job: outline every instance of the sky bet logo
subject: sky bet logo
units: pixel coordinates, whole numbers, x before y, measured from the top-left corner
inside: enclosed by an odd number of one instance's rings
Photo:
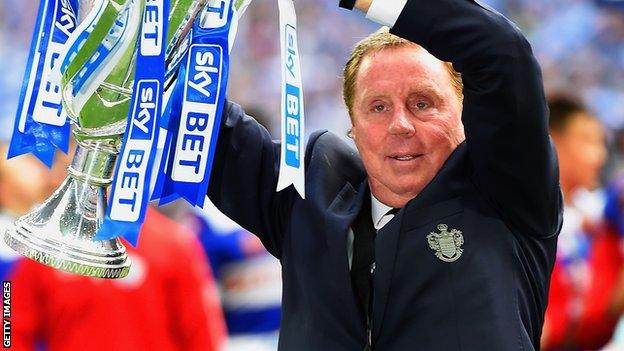
[[[284,128],[286,149],[285,160],[286,165],[296,168],[300,168],[301,140],[300,126],[301,122],[301,89],[298,87],[300,74],[296,46],[296,30],[291,26],[287,25],[285,30],[286,40],[286,64],[285,68],[286,72],[285,103],[285,124]]]
[[[62,0],[56,4],[57,17],[52,30],[51,35],[48,35],[49,41],[47,52],[44,58],[43,66],[37,69],[42,69],[41,79],[37,81],[39,85],[37,89],[36,98],[36,102],[33,109],[32,116],[34,121],[46,124],[61,126],[65,125],[67,119],[66,114],[62,113],[63,109],[61,98],[61,92],[60,81],[53,79],[52,71],[57,66],[61,64],[60,59],[67,39],[76,26],[76,18],[74,14],[69,0]],[[32,67],[37,67],[37,60],[34,66]]]
[[[202,26],[205,28],[220,28],[226,25],[227,21],[227,15],[230,8],[230,0],[209,0],[202,19]]]
[[[299,100],[300,94],[300,89],[287,83],[286,86],[286,122],[286,134],[285,132],[286,140],[286,164],[292,167],[298,168],[300,165],[299,149],[300,141],[299,142],[300,112]]]
[[[147,0],[146,2],[144,14],[140,47],[142,56],[158,56],[161,51],[161,36],[163,35],[162,31],[163,4],[163,0]]]
[[[135,221],[139,219],[141,206],[135,206],[141,204],[144,191],[146,169],[150,156],[152,142],[155,131],[156,108],[159,103],[158,90],[160,83],[156,80],[142,80],[137,83],[138,92],[134,103],[132,115],[132,122],[122,157],[118,165],[119,169],[118,176],[115,186],[115,194],[110,213],[111,219],[121,221]]]
[[[140,80],[137,85],[138,93],[137,100],[134,105],[133,112],[133,118],[130,133],[130,139],[137,140],[151,140],[153,137],[156,108],[158,101],[158,90],[159,82],[156,80]]]
[[[222,69],[222,49],[219,45],[203,44],[195,44],[190,47],[187,65],[188,69],[185,79],[186,82],[182,112],[172,173],[172,180],[181,182],[198,183],[203,181],[206,169],[206,161],[208,157],[211,136],[215,120],[221,82],[220,73]]]

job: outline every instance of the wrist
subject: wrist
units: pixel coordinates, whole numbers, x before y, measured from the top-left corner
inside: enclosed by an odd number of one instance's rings
[[[358,0],[359,4],[356,6],[361,6],[361,10],[366,12],[366,18],[383,25],[392,28],[406,5],[408,0]]]
[[[367,13],[371,5],[372,1],[373,0],[357,0],[355,1],[355,5],[354,7],[361,11],[365,13]]]
[[[357,9],[365,13],[367,12],[372,2],[372,0],[340,0],[339,2],[339,6],[346,9],[350,10]]]

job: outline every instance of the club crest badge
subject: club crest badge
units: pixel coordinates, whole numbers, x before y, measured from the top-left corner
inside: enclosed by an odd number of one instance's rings
[[[429,247],[435,251],[436,257],[445,262],[453,262],[459,259],[463,251],[461,247],[464,242],[462,232],[456,229],[448,230],[448,226],[445,224],[438,224],[437,227],[439,233],[431,232],[427,237]]]

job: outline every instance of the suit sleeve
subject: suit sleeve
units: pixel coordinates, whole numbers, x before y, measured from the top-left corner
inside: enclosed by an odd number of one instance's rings
[[[471,0],[409,0],[399,16],[391,32],[420,45],[441,60],[453,63],[454,68],[461,73],[464,85],[464,105],[462,119],[465,129],[467,146],[474,169],[473,180],[479,189],[497,209],[512,230],[530,235],[543,237],[557,233],[561,222],[561,197],[559,189],[557,159],[548,134],[548,112],[544,94],[541,72],[529,44],[517,27],[495,11],[483,7]]]
[[[208,192],[208,196],[222,212],[246,229],[259,237],[269,252],[280,259],[284,228],[286,227],[295,194],[292,187],[279,192],[275,192],[279,171],[280,144],[272,141],[268,131],[246,114],[239,105],[228,102],[222,120]]]

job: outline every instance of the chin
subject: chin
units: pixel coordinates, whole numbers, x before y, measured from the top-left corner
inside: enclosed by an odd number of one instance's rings
[[[392,184],[394,185],[391,189],[393,193],[398,194],[410,195],[411,197],[415,197],[424,187],[424,186],[421,182],[417,183],[413,183],[405,184],[406,183]]]

